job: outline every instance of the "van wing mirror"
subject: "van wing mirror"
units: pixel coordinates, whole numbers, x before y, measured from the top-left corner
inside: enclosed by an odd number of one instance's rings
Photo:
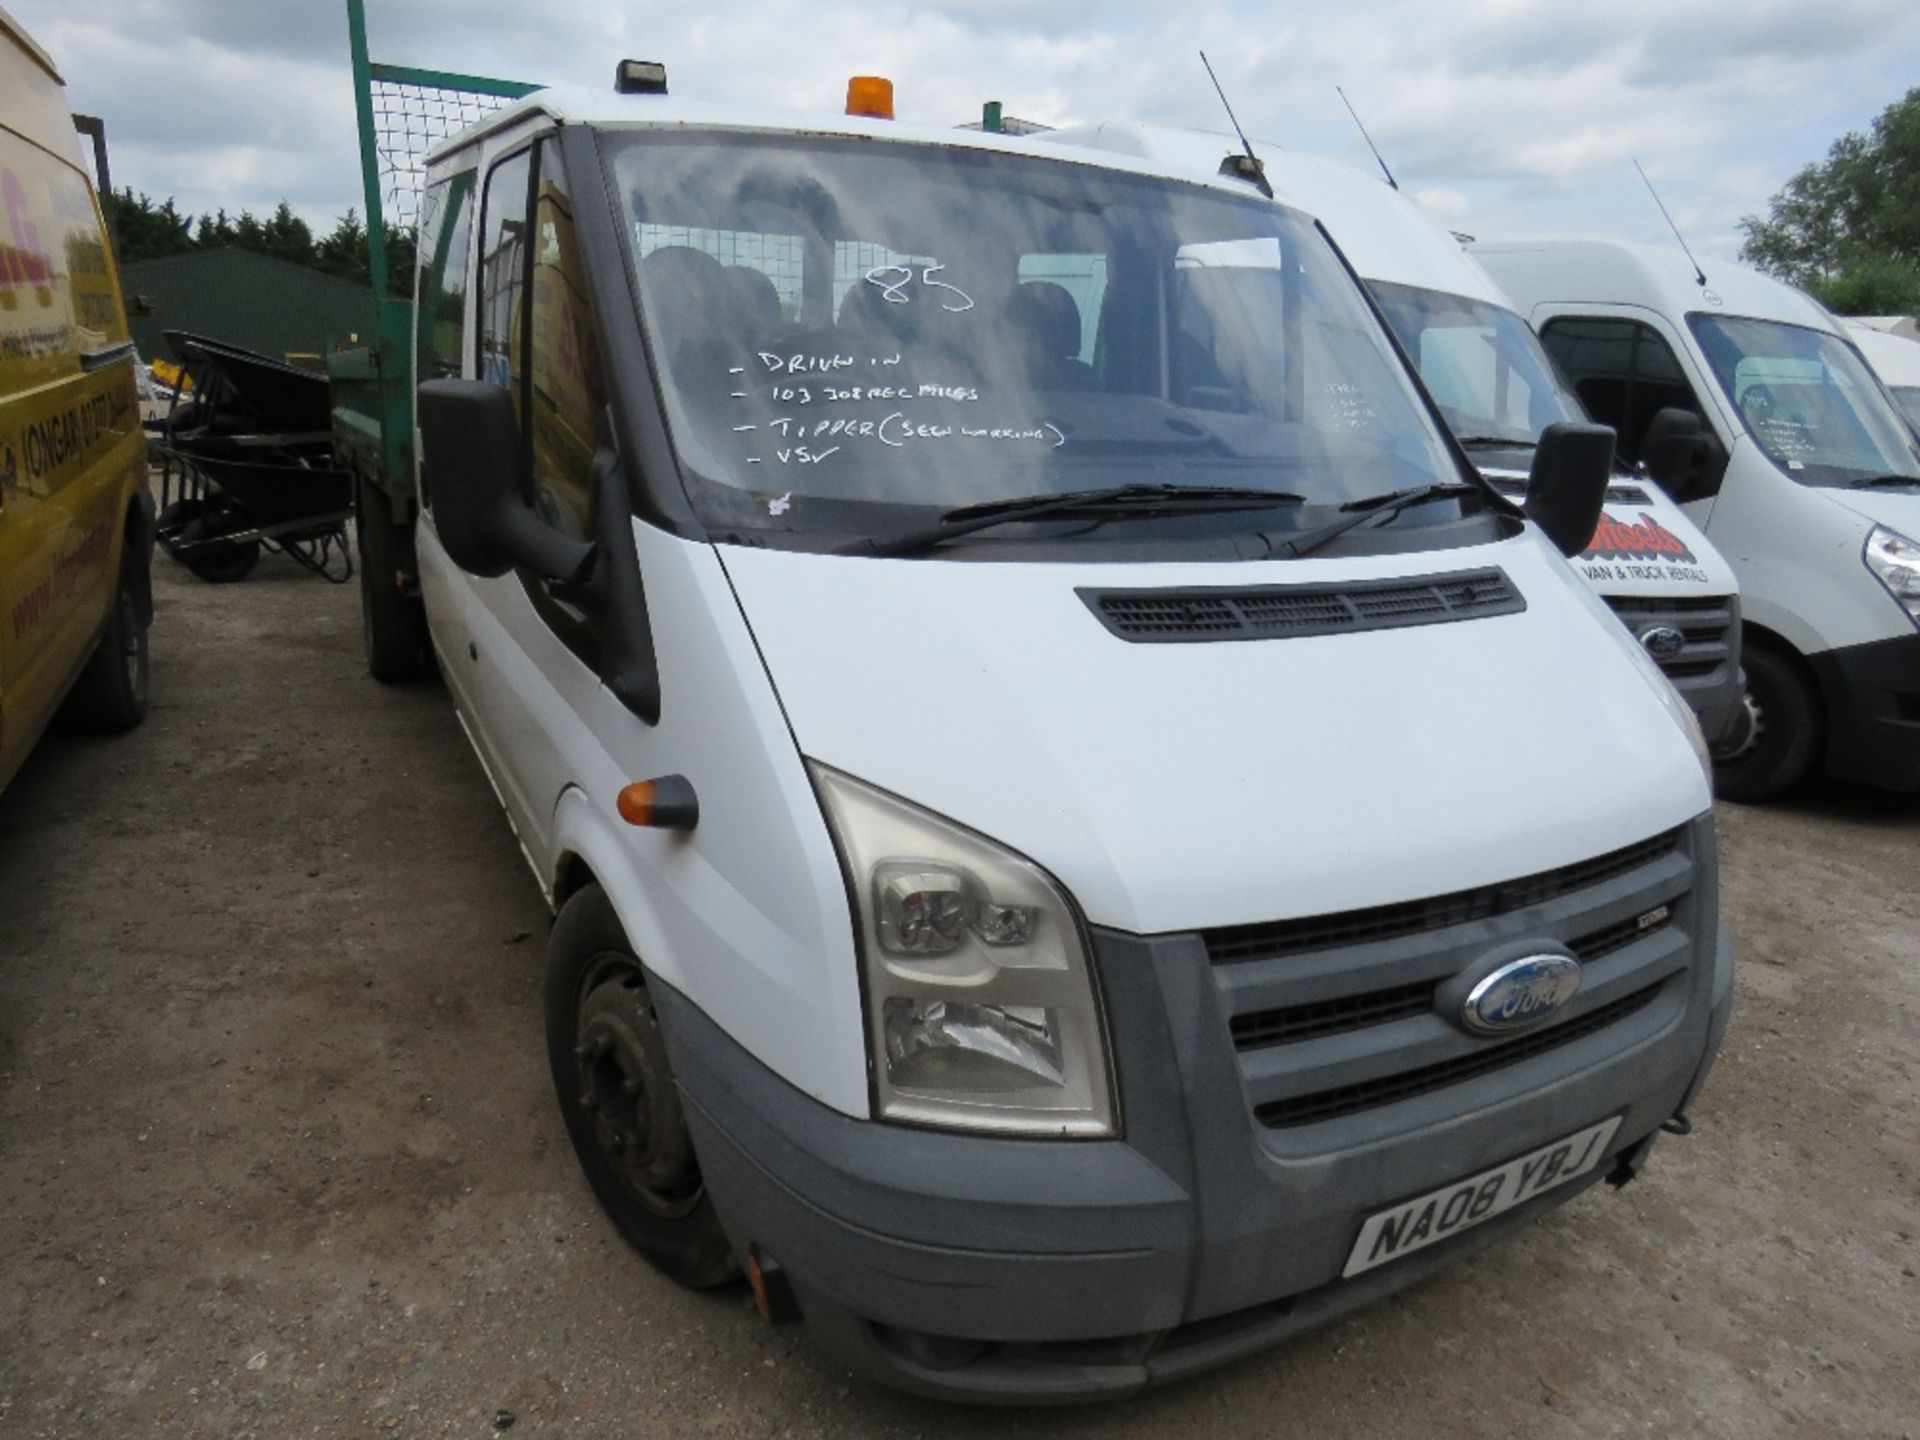
[[[585,579],[593,563],[593,546],[570,538],[542,519],[523,495],[519,483],[520,431],[508,390],[479,380],[441,379],[423,383],[418,390],[418,413],[423,461],[433,477],[432,506],[434,526],[443,547],[462,570],[489,579],[523,565],[549,580],[576,585]]]
[[[1651,478],[1676,501],[1682,503],[1716,493],[1728,462],[1728,455],[1718,438],[1695,411],[1682,407],[1667,407],[1657,411],[1648,424],[1640,446],[1640,458]]]
[[[1545,428],[1535,449],[1523,509],[1565,556],[1577,556],[1589,546],[1599,524],[1613,467],[1616,434],[1611,427],[1587,423],[1560,422]]]

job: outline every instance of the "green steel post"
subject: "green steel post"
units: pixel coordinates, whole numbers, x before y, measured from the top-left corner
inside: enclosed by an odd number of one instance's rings
[[[369,61],[364,0],[347,0],[350,53],[360,142],[371,282],[376,299],[384,299],[388,294],[382,199],[378,159],[377,137],[372,104],[371,65]]]
[[[998,100],[985,102],[983,106],[982,127],[985,132],[1000,132],[1002,128],[1002,103]]]

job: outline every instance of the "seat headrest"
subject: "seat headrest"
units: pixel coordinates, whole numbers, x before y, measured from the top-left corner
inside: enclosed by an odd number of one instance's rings
[[[734,266],[726,268],[724,276],[743,322],[755,333],[763,333],[777,327],[783,318],[779,293],[772,280],[760,270],[747,266]]]
[[[1037,353],[1050,360],[1078,358],[1082,345],[1081,318],[1077,302],[1064,287],[1051,281],[1030,280],[1020,283],[1009,301],[1006,312],[1009,323],[1024,334]]]
[[[734,294],[724,265],[704,251],[687,245],[671,245],[652,251],[641,262],[642,286],[646,299],[665,335],[678,345],[725,330],[731,318],[731,304]]]

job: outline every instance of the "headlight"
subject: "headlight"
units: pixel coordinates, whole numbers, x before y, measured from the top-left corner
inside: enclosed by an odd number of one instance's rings
[[[1867,537],[1864,552],[1865,563],[1916,623],[1920,623],[1920,544],[1900,533],[1885,526],[1876,526]]]
[[[1100,1011],[1083,934],[1074,909],[1056,883],[1035,864],[967,829],[815,763],[810,769],[848,872],[857,914],[878,1112],[885,1119],[1006,1133],[1099,1136],[1114,1134],[1113,1106]]]

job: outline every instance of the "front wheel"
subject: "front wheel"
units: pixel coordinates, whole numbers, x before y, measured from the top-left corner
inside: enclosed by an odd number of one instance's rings
[[[1811,770],[1818,755],[1820,720],[1818,702],[1805,675],[1793,662],[1773,650],[1749,646],[1743,652],[1749,725],[1744,741],[1728,753],[1714,758],[1715,793],[1721,798],[1734,801],[1756,801],[1777,794],[1803,778]]]
[[[603,890],[588,885],[563,905],[551,935],[545,995],[546,1032],[551,1072],[565,1125],[590,1186],[623,1237],[667,1276],[691,1288],[706,1288],[728,1282],[740,1271],[703,1183],[663,1036],[647,988],[646,977]]]
[[[62,717],[77,729],[99,733],[120,733],[134,728],[144,719],[148,706],[149,680],[149,629],[140,597],[139,573],[128,568],[144,562],[133,559],[134,545],[129,541],[107,626],[65,704]]]

